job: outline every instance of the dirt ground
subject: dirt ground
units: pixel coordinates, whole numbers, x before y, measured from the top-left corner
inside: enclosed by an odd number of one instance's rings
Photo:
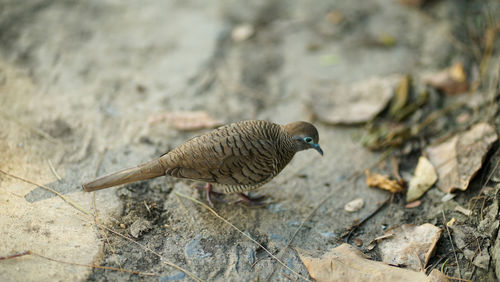
[[[216,212],[274,253],[290,268],[308,278],[308,273],[298,256],[296,247],[322,253],[342,243],[345,230],[355,221],[371,213],[390,194],[366,186],[364,177],[349,179],[353,174],[371,167],[381,155],[362,146],[359,138],[365,131],[364,126],[333,126],[315,120],[311,107],[315,102],[311,94],[320,84],[357,82],[368,77],[407,74],[417,77],[424,73],[441,70],[457,60],[474,65],[464,30],[469,19],[480,21],[482,16],[500,11],[496,1],[431,1],[420,8],[408,6],[392,0],[354,1],[243,1],[159,0],[131,1],[0,0],[0,170],[34,181],[34,185],[0,173],[0,257],[29,250],[57,261],[31,255],[0,261],[0,281],[88,280],[93,281],[116,280],[190,280],[185,273],[164,263],[169,261],[193,273],[202,280],[231,281],[301,279],[269,257],[262,249],[198,204],[174,193],[178,192],[204,201],[204,195],[192,187],[191,182],[163,177],[94,193],[97,216],[88,216],[39,185],[45,185],[64,195],[84,210],[93,212],[92,194],[83,192],[80,185],[93,178],[155,158],[205,130],[182,131],[162,122],[147,122],[157,114],[174,111],[205,111],[223,123],[249,119],[263,119],[282,124],[298,120],[312,120],[319,130],[324,156],[308,151],[299,153],[285,170],[258,192],[267,195],[273,204],[259,208],[219,204],[215,205]],[[456,205],[467,206],[470,199],[478,194],[492,166],[486,164],[469,189],[442,203],[443,192],[434,188],[427,192],[418,208],[406,209],[403,196],[396,195],[389,205],[360,227],[352,236],[366,243],[360,249],[373,258],[379,259],[378,249],[369,250],[366,244],[390,227],[406,223],[443,225],[442,209],[448,219],[454,217],[472,226],[479,225],[484,219],[477,208],[472,217],[466,218],[453,210]],[[461,274],[451,261],[446,265],[447,275],[481,281],[494,281],[500,270],[500,244],[494,249],[497,229],[489,231],[488,249],[493,258],[487,269],[475,267],[459,254]],[[442,119],[433,128],[427,140],[414,140],[410,147],[453,131],[453,125]],[[450,241],[443,235],[431,264],[440,269],[444,262],[438,259],[450,253]],[[403,177],[412,174],[418,155],[411,149],[400,160]],[[492,184],[483,205],[485,215],[498,203],[500,183]],[[233,28],[246,23],[254,28],[253,36],[240,40],[232,37]],[[364,200],[365,206],[357,213],[346,213],[343,205],[359,196]],[[92,268],[63,262],[100,265],[141,272],[142,274]],[[141,246],[97,227],[96,221],[136,240]],[[387,160],[375,168],[378,173],[392,174],[391,162]],[[336,25],[328,15],[337,10],[342,18]],[[290,247],[281,253],[304,219]],[[331,196],[306,220],[327,194]],[[500,120],[498,116],[491,121],[499,132]],[[490,154],[484,163],[494,164]],[[481,112],[473,114],[481,121]],[[494,211],[491,220],[498,221]]]

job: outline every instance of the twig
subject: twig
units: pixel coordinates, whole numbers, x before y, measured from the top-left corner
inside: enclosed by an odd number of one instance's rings
[[[192,273],[179,266],[172,263],[166,260],[163,256],[147,247],[105,226],[96,222],[99,227],[107,230],[140,246],[145,250],[150,252],[158,256],[163,262],[165,264],[175,268],[185,273],[193,279],[197,281],[203,281],[197,277]],[[82,208],[72,201],[63,195],[47,186],[41,185],[31,181],[11,174],[4,171],[0,169],[0,173],[2,173],[8,176],[36,186],[41,187],[57,195],[73,207],[79,211],[90,217],[90,213]]]
[[[267,253],[280,264],[287,269],[299,277],[306,280],[310,280],[289,267],[274,255],[266,248],[261,244],[257,241],[245,233],[240,229],[230,222],[221,216],[214,210],[210,207],[204,203],[193,198],[187,195],[174,191],[174,193],[181,197],[182,197],[198,204],[202,206],[206,209],[208,210],[215,216],[236,230],[265,251]]]
[[[145,207],[148,212],[149,215],[151,215],[151,211],[150,208],[149,208],[147,203],[145,199],[143,202],[143,203]]]
[[[449,229],[447,223],[444,212],[442,209],[443,223],[447,231],[448,236],[450,241],[450,243],[452,247],[456,262],[459,273],[460,279],[462,278],[461,273],[460,265],[459,264],[458,259],[454,245]]]
[[[12,255],[4,256],[0,257],[0,260],[6,260],[15,258],[27,255],[31,255],[32,253],[32,251],[30,250],[20,253],[17,253]]]
[[[36,253],[32,253],[33,255],[52,261],[65,264],[80,266],[88,267],[93,268],[110,270],[135,274],[137,275],[150,276],[158,276],[157,274],[151,273],[145,273],[138,271],[129,270],[121,268],[119,268],[104,266],[92,265],[69,262],[67,262],[47,257]]]
[[[282,275],[283,276],[292,281],[296,281],[298,280],[294,279],[289,275],[285,273],[281,273]]]
[[[48,161],[48,164],[51,171],[58,180],[59,181],[63,180],[62,179],[60,175],[58,174],[53,165],[50,159],[46,160]]]
[[[15,175],[9,173],[5,171],[0,169],[0,173],[4,174],[11,177],[22,181],[42,188],[55,194],[72,206],[79,211],[86,215],[90,215],[90,213],[68,198],[60,193],[51,188],[47,186],[38,184],[31,181]]]

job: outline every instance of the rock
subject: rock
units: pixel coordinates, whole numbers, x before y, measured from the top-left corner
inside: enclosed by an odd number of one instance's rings
[[[358,198],[356,199],[351,201],[344,205],[344,211],[349,212],[356,212],[360,210],[364,205],[364,202],[362,198]]]

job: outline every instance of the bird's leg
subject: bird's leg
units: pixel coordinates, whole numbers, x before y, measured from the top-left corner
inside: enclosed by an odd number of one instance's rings
[[[225,202],[225,201],[219,197],[223,195],[223,193],[219,193],[212,190],[212,188],[213,188],[211,183],[207,183],[203,186],[195,186],[196,188],[205,190],[206,196],[207,201],[211,207],[214,207],[214,205],[212,201],[212,198],[219,202]]]
[[[246,194],[242,193],[238,193],[238,196],[241,198],[231,203],[234,204],[240,203],[245,204],[247,204],[253,206],[263,206],[268,204],[262,200],[266,197],[264,195],[256,196],[257,197],[252,197]]]

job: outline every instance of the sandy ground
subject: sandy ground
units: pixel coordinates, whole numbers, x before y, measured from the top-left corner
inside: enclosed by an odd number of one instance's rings
[[[148,124],[149,117],[168,111],[202,110],[225,123],[247,119],[264,119],[282,123],[298,120],[312,120],[310,92],[319,84],[357,81],[374,75],[383,76],[395,73],[415,74],[443,68],[460,56],[447,35],[461,26],[455,19],[464,14],[462,2],[438,1],[419,10],[387,0],[312,4],[308,1],[157,1],[3,1],[0,6],[0,169],[50,187],[63,194],[87,211],[92,211],[92,194],[81,192],[81,183],[95,177],[154,158],[202,131],[182,132],[163,123]],[[305,249],[325,251],[341,243],[340,235],[355,219],[364,217],[388,196],[385,192],[367,188],[362,177],[342,187],[353,171],[361,171],[377,160],[378,155],[361,146],[359,139],[363,127],[335,127],[317,123],[324,158],[311,151],[299,153],[285,170],[262,190],[274,203],[265,208],[247,208],[242,206],[216,205],[217,212],[273,252],[282,250],[303,219],[328,193],[336,193],[313,215],[291,245]],[[0,262],[0,281],[97,280],[175,280],[188,279],[183,272],[166,265],[151,252],[109,233],[109,242],[96,227],[93,219],[42,188],[2,175],[0,181],[0,256],[28,250],[52,258],[80,264],[98,264],[156,274],[152,277],[54,262],[35,256],[27,256]],[[175,195],[175,191],[203,200],[203,195],[190,187],[190,182],[160,178],[154,180],[101,191],[95,194],[99,221],[124,234],[137,236],[140,243],[205,280],[250,280],[267,278],[275,270],[272,280],[288,280],[289,271],[268,258],[252,265],[266,253],[199,205]],[[401,199],[379,214],[355,236],[366,242],[383,233],[384,228],[402,223],[438,223],[441,192],[435,190],[428,193],[421,208],[407,211]],[[231,40],[231,29],[244,22],[256,28],[256,34],[245,42]],[[282,256],[287,266],[307,277],[307,272],[294,249],[290,248]],[[359,197],[364,198],[365,206],[359,213],[349,214],[343,211],[344,203]],[[333,25],[324,18],[332,10],[342,11],[343,24]],[[396,39],[396,44],[387,47],[375,43],[386,35]],[[63,178],[58,180],[51,167]],[[483,275],[493,278],[492,270]],[[391,171],[386,165],[379,171]]]

